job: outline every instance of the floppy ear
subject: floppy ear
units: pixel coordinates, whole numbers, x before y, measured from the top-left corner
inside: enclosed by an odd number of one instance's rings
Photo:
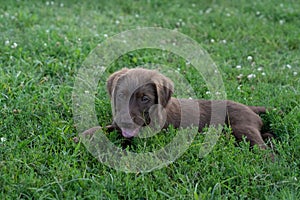
[[[173,93],[174,89],[173,83],[170,79],[166,77],[161,74],[158,73],[152,77],[152,80],[156,86],[157,93],[158,97],[158,105],[159,103],[162,107],[166,107]]]
[[[109,76],[109,78],[107,80],[107,90],[111,99],[112,96],[113,88],[114,88],[117,80],[130,69],[127,68],[124,68],[116,72]]]

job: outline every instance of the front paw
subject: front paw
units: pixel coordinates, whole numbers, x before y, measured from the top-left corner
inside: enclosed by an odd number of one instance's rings
[[[119,131],[119,128],[114,125],[109,125],[103,128],[100,126],[96,126],[86,130],[82,133],[81,133],[80,137],[86,139],[91,139],[94,135],[94,133],[101,129],[103,129],[103,131],[108,133],[112,132],[116,130]],[[78,137],[74,137],[73,140],[76,144],[77,143],[80,141],[80,138]]]
[[[81,137],[86,138],[84,139],[88,138],[91,138],[97,130],[101,129],[103,127],[97,126],[95,127],[93,127],[89,129],[84,131],[81,135]],[[80,138],[78,137],[74,137],[73,140],[76,144],[77,143],[80,141]]]
[[[95,127],[93,127],[87,130],[82,133],[82,137],[85,137],[83,138],[88,137],[92,137],[96,131],[97,131],[103,127],[97,126]]]

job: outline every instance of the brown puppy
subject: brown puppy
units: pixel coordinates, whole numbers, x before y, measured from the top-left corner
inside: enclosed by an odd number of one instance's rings
[[[265,149],[266,147],[261,134],[262,121],[258,114],[266,111],[265,107],[248,106],[231,101],[226,100],[222,101],[179,99],[171,97],[173,92],[173,85],[172,81],[155,70],[151,70],[139,68],[131,69],[125,68],[112,74],[107,81],[107,88],[111,99],[113,115],[113,124],[107,127],[108,131],[116,129],[120,131],[124,137],[128,138],[137,136],[141,127],[148,125],[155,124],[162,128],[166,128],[172,124],[175,128],[186,127],[194,125],[198,126],[199,133],[206,126],[219,124],[223,125],[225,124],[230,125],[233,133],[237,140],[241,140],[244,135],[253,147],[256,143],[260,148]]]

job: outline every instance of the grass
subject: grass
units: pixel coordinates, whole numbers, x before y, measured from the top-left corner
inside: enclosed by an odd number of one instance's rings
[[[257,1],[243,1],[95,1],[6,1],[1,3],[0,12],[0,120],[0,199],[7,199],[300,199],[300,189],[300,134],[300,81],[299,54],[300,44],[299,29],[300,25],[299,14],[300,4],[295,1],[279,1],[275,0]],[[72,94],[75,77],[85,59],[94,48],[108,37],[129,29],[151,26],[176,29],[194,39],[207,50],[221,71],[228,99],[251,105],[264,105],[276,109],[263,116],[269,127],[278,137],[273,141],[276,152],[275,163],[266,158],[269,152],[254,149],[249,152],[249,143],[243,142],[237,147],[230,134],[222,135],[213,149],[207,156],[200,158],[198,151],[205,136],[198,134],[187,151],[173,163],[163,168],[147,173],[125,173],[109,167],[99,162],[90,154],[82,143],[74,143],[73,138],[78,134],[73,120],[72,101]],[[126,54],[113,63],[106,75],[124,66],[133,67],[150,63],[161,63],[180,71],[191,84],[198,98],[211,98],[203,81],[193,73],[192,67],[179,57],[157,50],[141,50]],[[171,129],[164,134],[159,134],[150,139],[134,139],[130,150],[140,152],[151,150],[167,144],[177,131]],[[99,124],[104,125],[111,123],[110,104],[106,93],[99,83],[96,107]],[[115,133],[108,138],[118,146],[123,141]],[[256,78],[248,79],[248,74],[255,74]],[[236,79],[240,74],[244,74],[241,79]]]

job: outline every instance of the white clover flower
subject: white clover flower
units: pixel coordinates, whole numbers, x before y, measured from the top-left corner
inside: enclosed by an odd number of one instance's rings
[[[192,7],[196,7],[196,3],[195,5],[193,2]]]
[[[227,13],[226,16],[229,17],[232,15],[229,13]]]
[[[205,94],[209,95],[210,94],[212,93],[209,91],[208,90]]]
[[[106,38],[108,37],[108,34],[106,34],[102,35]]]
[[[285,20],[281,19],[283,20],[279,20],[279,24],[282,25],[285,23]]]
[[[135,17],[138,18],[139,18],[139,14],[135,14]]]
[[[289,64],[288,64],[285,66],[289,69],[291,69],[293,67]]]
[[[101,71],[105,71],[106,67],[102,66],[97,66],[97,68]]]
[[[241,90],[242,85],[240,85],[236,88],[239,90]]]
[[[247,58],[248,61],[252,61],[253,59],[253,57],[249,55]]]
[[[50,2],[48,1],[46,1],[46,5],[49,6],[50,4]]]
[[[258,71],[262,71],[263,69],[263,67],[258,67],[257,69]]]
[[[5,43],[6,46],[9,45],[10,41],[8,40],[6,40]]]
[[[261,14],[260,11],[256,11],[256,15],[260,15]]]
[[[17,43],[14,42],[11,46],[11,48],[17,48],[18,44],[17,46]]]
[[[117,25],[121,23],[119,22],[121,21],[117,20],[115,22]]]
[[[60,3],[60,7],[64,7],[64,4],[62,3]]]
[[[212,10],[212,8],[208,8],[205,12],[207,14],[209,14]]]
[[[243,75],[244,74],[239,74],[237,77],[237,79],[242,79]]]
[[[222,42],[220,43],[226,44],[228,42],[224,39],[220,41]]]
[[[216,41],[214,39],[210,39],[210,42],[213,43]]]
[[[8,140],[4,137],[1,137],[0,140],[2,143]]]
[[[85,94],[89,94],[90,92],[87,90],[84,91]]]
[[[293,72],[293,75],[296,76],[298,74],[295,70],[295,72]]]
[[[267,74],[264,72],[262,72],[261,75],[264,76]]]
[[[254,74],[250,74],[246,77],[250,80],[256,78],[256,75]]]
[[[237,69],[241,69],[241,65],[237,65],[236,68]]]

